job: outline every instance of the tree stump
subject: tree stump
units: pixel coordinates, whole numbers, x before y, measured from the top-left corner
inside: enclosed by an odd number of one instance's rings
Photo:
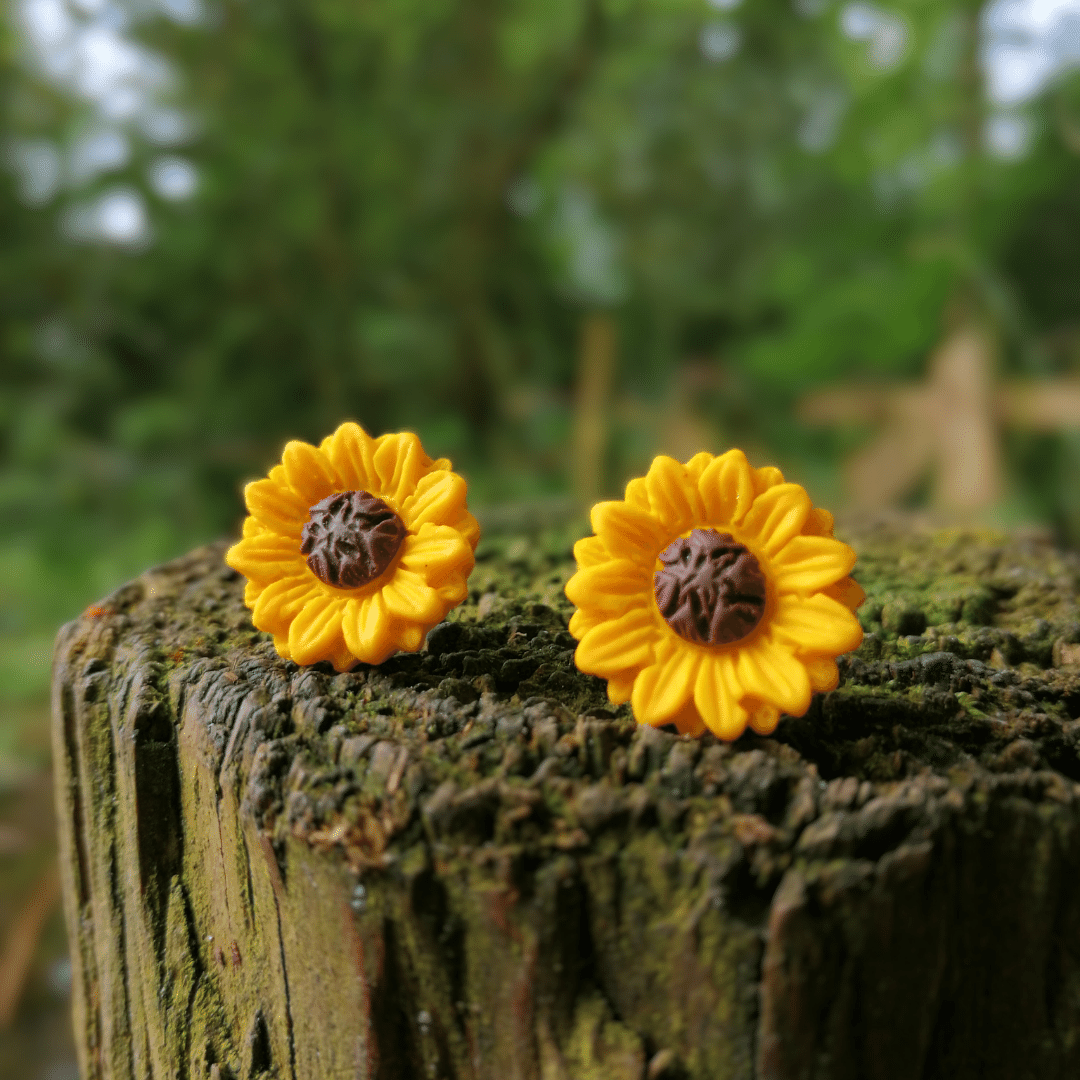
[[[842,684],[768,739],[748,734],[732,745],[640,727],[574,667],[562,585],[572,569],[567,535],[484,541],[467,603],[430,634],[425,651],[345,674],[283,662],[251,624],[239,580],[214,544],[145,574],[60,630],[54,671],[54,743],[65,905],[73,955],[75,1028],[84,1078],[452,1080],[847,1080],[1017,1080],[1080,1075],[1080,622],[1076,599],[1080,559],[1036,540],[892,525],[846,535],[860,551],[866,642],[842,663]]]

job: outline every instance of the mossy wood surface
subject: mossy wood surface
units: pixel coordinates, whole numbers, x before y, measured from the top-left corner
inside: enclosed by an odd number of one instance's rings
[[[893,526],[855,534],[868,638],[842,665],[842,685],[768,740],[749,735],[730,745],[641,728],[606,702],[603,684],[575,671],[562,585],[571,570],[568,535],[484,541],[468,602],[430,635],[426,651],[342,675],[280,661],[241,603],[242,584],[213,545],[142,576],[60,631],[54,676],[54,737],[66,911],[73,949],[76,1033],[84,1077],[430,1080],[849,1080],[1022,1080],[1080,1076],[1080,614],[1076,604],[1080,560],[1034,541]]]

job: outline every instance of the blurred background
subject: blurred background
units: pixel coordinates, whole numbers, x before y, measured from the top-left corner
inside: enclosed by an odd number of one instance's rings
[[[0,27],[0,1076],[75,1077],[64,1034],[68,971],[50,867],[47,684],[55,628],[141,569],[238,527],[241,482],[264,473],[291,436],[317,441],[348,417],[373,431],[416,429],[432,456],[449,456],[470,481],[470,502],[495,522],[565,518],[645,470],[652,455],[743,447],[755,464],[777,463],[825,506],[917,507],[998,525],[1037,524],[1072,546],[1080,542],[1080,24],[1080,0],[564,0],[7,0]]]

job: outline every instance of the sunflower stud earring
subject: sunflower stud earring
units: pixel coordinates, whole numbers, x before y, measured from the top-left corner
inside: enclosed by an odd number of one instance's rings
[[[702,452],[684,464],[664,456],[656,457],[646,476],[629,481],[623,500],[597,503],[591,512],[594,535],[576,542],[574,553],[579,568],[566,585],[566,595],[577,608],[568,627],[579,643],[574,658],[579,670],[606,679],[608,697],[615,705],[630,701],[637,722],[654,726],[673,723],[682,734],[701,735],[708,729],[724,740],[737,739],[748,726],[760,734],[771,734],[781,714],[804,715],[814,692],[833,690],[839,681],[836,657],[859,646],[863,632],[854,612],[866,595],[850,575],[856,559],[853,549],[832,537],[833,515],[812,505],[803,487],[786,481],[776,467],[752,468],[741,450],[734,449],[718,457]]]
[[[317,446],[291,440],[267,478],[246,485],[244,496],[250,516],[244,521],[243,538],[226,552],[226,563],[249,579],[244,596],[256,627],[271,634],[278,654],[303,666],[328,659],[339,672],[360,663],[379,664],[396,651],[414,652],[421,647],[428,631],[465,599],[479,533],[477,521],[466,509],[466,484],[445,459],[430,460],[416,435],[408,432],[371,438],[358,424],[346,422]]]

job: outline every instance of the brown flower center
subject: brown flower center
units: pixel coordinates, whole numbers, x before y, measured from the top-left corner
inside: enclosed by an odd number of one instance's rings
[[[356,588],[367,584],[381,575],[394,559],[406,535],[406,528],[400,517],[382,500],[363,490],[353,490],[334,493],[309,508],[309,520],[302,529],[300,551],[306,555],[309,568],[323,583],[340,588]]]
[[[755,556],[730,534],[711,529],[695,528],[686,538],[678,538],[658,555],[665,567],[654,575],[654,593],[659,610],[671,628],[682,638],[700,644],[716,645],[738,641],[751,633],[763,617],[766,597],[766,579]]]

